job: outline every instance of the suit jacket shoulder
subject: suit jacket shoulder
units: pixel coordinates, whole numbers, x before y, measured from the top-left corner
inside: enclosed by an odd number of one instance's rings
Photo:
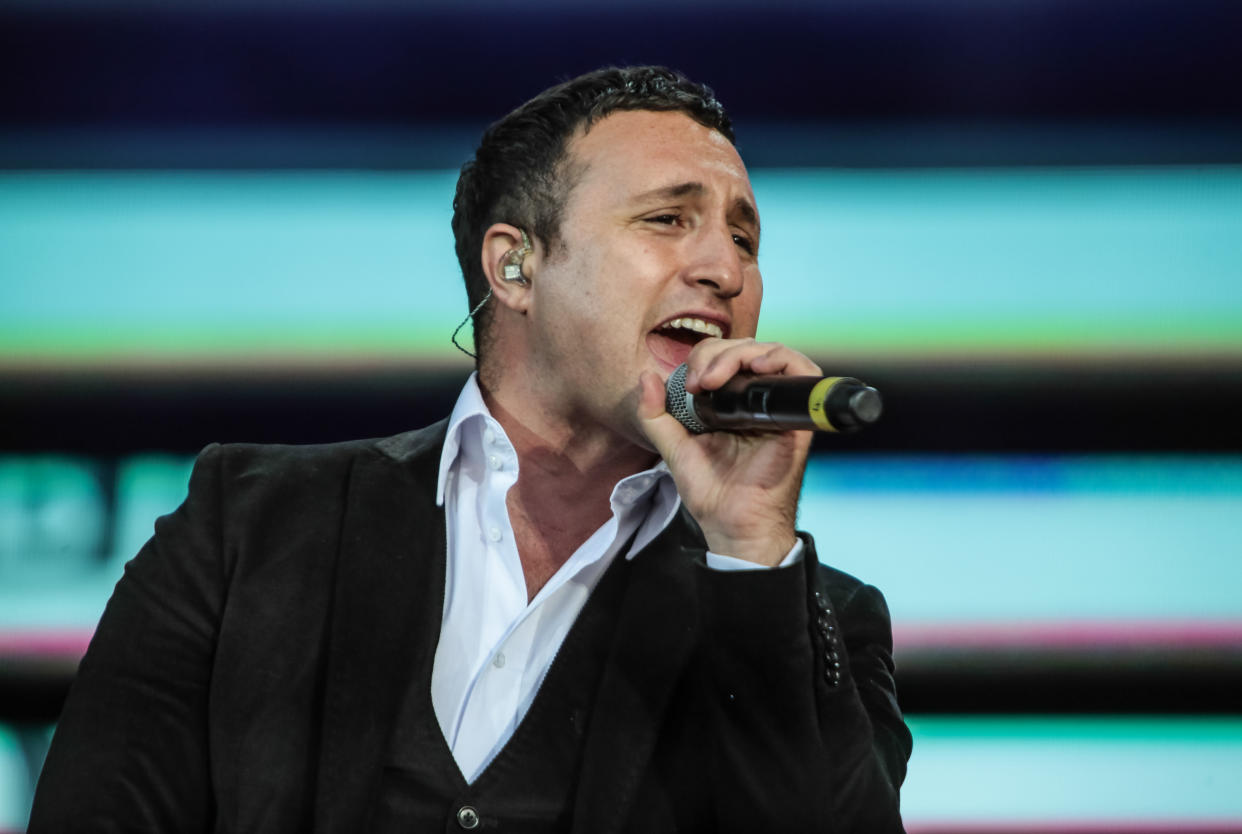
[[[208,445],[200,454],[196,463],[196,469],[219,467],[223,476],[231,481],[231,486],[244,485],[248,482],[257,482],[265,487],[296,488],[316,487],[338,478],[359,459],[371,457],[385,458],[400,464],[407,464],[425,457],[438,455],[445,436],[448,420],[442,420],[429,426],[387,437],[303,445],[237,443]]]
[[[446,424],[381,439],[309,446],[236,444],[208,446],[196,461],[187,498],[174,512],[157,520],[154,536],[128,565],[103,615],[66,703],[36,794],[29,831],[132,830],[310,830],[320,821],[307,797],[351,790],[350,774],[336,773],[350,756],[349,746],[370,739],[373,697],[393,698],[398,686],[372,696],[360,663],[381,671],[408,667],[395,654],[425,651],[436,630],[409,618],[435,608],[419,602],[443,591],[442,567],[435,558],[444,523],[434,504],[435,475]],[[425,641],[385,642],[383,634],[428,634]],[[324,720],[333,709],[344,715]]]

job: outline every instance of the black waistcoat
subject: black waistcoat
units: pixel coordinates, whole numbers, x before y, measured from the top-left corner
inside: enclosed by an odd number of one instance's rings
[[[418,671],[404,699],[394,731],[379,794],[367,831],[379,834],[435,831],[458,832],[562,832],[570,829],[577,775],[591,709],[612,638],[631,563],[619,554],[607,570],[566,637],[528,711],[508,742],[473,783],[467,783],[453,758],[434,713],[430,694],[431,662]]]

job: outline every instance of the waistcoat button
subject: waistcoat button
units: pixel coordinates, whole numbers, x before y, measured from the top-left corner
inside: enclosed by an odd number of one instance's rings
[[[463,806],[457,812],[456,817],[458,824],[464,829],[471,830],[479,827],[480,819],[478,813],[472,806]]]

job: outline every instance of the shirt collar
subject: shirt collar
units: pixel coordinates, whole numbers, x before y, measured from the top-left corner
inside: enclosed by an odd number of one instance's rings
[[[464,425],[481,419],[487,422],[492,429],[503,434],[503,430],[488,411],[477,383],[477,372],[472,372],[462,390],[451,413],[441,456],[438,474],[436,500],[437,504],[443,506],[447,481],[459,454]]]
[[[485,421],[486,427],[508,440],[504,430],[488,411],[477,381],[477,372],[472,372],[464,385],[450,416],[438,471],[436,499],[437,505],[444,506],[447,482],[461,451],[463,432],[480,420]],[[663,510],[660,527],[665,526],[680,504],[668,467],[662,459],[651,468],[628,476],[617,483],[612,491],[611,500],[615,509],[619,503],[629,505],[654,490],[659,490],[657,504]]]

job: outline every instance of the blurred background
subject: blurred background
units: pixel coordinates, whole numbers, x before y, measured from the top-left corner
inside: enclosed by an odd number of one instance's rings
[[[862,436],[817,438],[800,519],[827,561],[882,587],[893,611],[900,692],[916,741],[902,805],[910,832],[1242,832],[1242,4],[1201,0],[687,0],[681,3],[340,0],[3,0],[0,4],[0,831],[22,831],[45,748],[73,671],[124,563],[183,497],[194,452],[211,441],[317,442],[394,433],[446,416],[471,363],[448,342],[467,309],[448,227],[456,172],[488,122],[548,85],[604,64],[665,63],[713,86],[733,115],[763,216],[766,295],[760,334],[806,351],[827,370],[863,377],[885,395],[885,419]]]

